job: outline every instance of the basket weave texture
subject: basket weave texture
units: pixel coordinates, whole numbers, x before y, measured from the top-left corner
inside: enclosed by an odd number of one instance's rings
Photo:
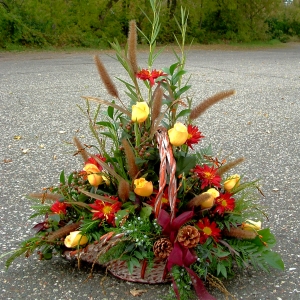
[[[127,281],[151,284],[170,282],[171,278],[166,269],[166,260],[155,258],[151,267],[150,268],[146,260],[139,262],[141,263],[139,267],[134,266],[132,274],[128,272],[127,262],[120,260],[114,260],[105,264],[101,264],[99,261],[99,257],[123,239],[125,235],[123,233],[115,235],[107,234],[102,237],[98,243],[90,244],[80,251],[65,251],[64,256],[68,259],[72,259],[76,257],[82,261],[94,264],[99,264],[106,267],[109,272],[116,277]],[[176,161],[173,155],[172,147],[170,144],[167,131],[164,127],[160,127],[157,132],[156,135],[160,157],[159,189],[155,201],[154,207],[155,217],[157,218],[160,212],[163,192],[168,181],[168,194],[170,206],[170,211],[171,219],[173,219],[175,215],[175,207],[177,192],[177,187],[175,174],[176,170]]]

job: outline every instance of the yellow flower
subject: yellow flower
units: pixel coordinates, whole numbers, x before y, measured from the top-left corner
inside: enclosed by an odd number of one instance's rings
[[[146,102],[137,102],[135,106],[134,104],[132,107],[132,114],[131,118],[133,122],[137,122],[140,123],[144,122],[147,118],[149,114],[149,107]]]
[[[211,208],[214,204],[214,200],[219,196],[219,192],[215,188],[211,188],[204,193],[206,194],[210,194],[211,197],[202,203],[201,204],[201,208],[204,209]]]
[[[241,226],[243,230],[260,230],[261,228],[261,221],[257,221],[257,222],[254,221],[249,219],[242,223],[242,226]]]
[[[171,144],[175,146],[180,146],[184,144],[188,138],[188,132],[187,127],[183,124],[179,122],[177,122],[174,126],[174,127],[168,130],[169,139]]]
[[[101,175],[100,174],[99,175],[100,171],[96,165],[92,164],[86,164],[84,168],[83,169],[87,174],[87,178],[88,180],[91,185],[96,187],[102,183],[103,179]]]
[[[224,187],[225,191],[230,192],[234,187],[238,187],[239,185],[240,180],[240,176],[237,174],[230,176],[224,183]]]
[[[145,178],[134,179],[135,190],[134,188],[135,195],[136,194],[140,196],[146,197],[150,196],[153,192],[153,186],[152,182],[145,180]]]
[[[71,233],[67,236],[66,237],[64,241],[65,246],[69,248],[74,248],[78,246],[79,245],[84,245],[88,242],[88,238],[80,233],[82,232],[80,231],[72,231],[74,232],[69,232]]]

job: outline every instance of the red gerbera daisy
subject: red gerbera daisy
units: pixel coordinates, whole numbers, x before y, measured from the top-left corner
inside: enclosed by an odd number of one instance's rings
[[[189,125],[187,127],[188,135],[188,137],[185,143],[186,144],[192,149],[193,149],[192,144],[197,144],[200,140],[201,138],[205,138],[199,130],[197,126]]]
[[[208,186],[210,186],[212,185],[216,187],[220,187],[221,178],[217,173],[217,169],[212,166],[212,167],[207,166],[209,165],[203,165],[202,167],[198,165],[196,165],[194,169],[194,171],[200,179],[201,181],[201,189],[203,189]]]
[[[67,204],[66,204],[63,202],[61,202],[57,200],[51,207],[50,210],[56,214],[66,214],[66,212]]]
[[[162,72],[164,71],[154,69],[154,70],[151,71],[147,69],[142,69],[136,74],[137,78],[138,78],[145,81],[146,80],[148,80],[150,83],[151,88],[155,83],[155,79],[156,79],[161,76],[166,76],[168,75]]]
[[[93,164],[97,166],[100,172],[103,169],[101,165],[97,162],[95,158],[91,157],[84,163],[87,164]],[[99,159],[104,162],[106,161],[106,158],[101,156],[100,154],[96,154],[95,156]]]
[[[210,222],[208,218],[204,217],[206,218],[201,219],[196,225],[199,227],[200,231],[200,243],[203,244],[204,244],[209,237],[213,238],[217,243],[218,240],[221,236],[221,231],[217,226],[216,222]]]
[[[220,196],[215,199],[215,206],[216,204],[215,212],[221,215],[222,215],[227,211],[233,211],[235,207],[235,199],[233,198],[231,193],[225,192],[227,193],[220,194]]]
[[[96,200],[94,204],[90,204],[88,205],[92,208],[91,212],[93,212],[93,220],[97,219],[101,219],[106,220],[109,225],[115,226],[115,214],[121,209],[122,203],[118,201],[112,204],[110,203],[99,200]],[[118,200],[118,198],[114,197],[109,197],[115,199],[113,200]]]

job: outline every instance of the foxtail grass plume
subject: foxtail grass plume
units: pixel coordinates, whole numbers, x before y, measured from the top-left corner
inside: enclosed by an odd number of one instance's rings
[[[123,145],[126,158],[128,167],[128,172],[129,176],[133,179],[135,178],[139,171],[137,166],[135,162],[135,155],[132,148],[129,143],[126,139],[123,139],[122,141],[122,145]]]
[[[227,236],[233,237],[241,239],[254,239],[258,234],[254,231],[242,230],[244,229],[232,227],[231,226],[230,230],[225,229],[224,231],[223,229],[223,234]]]
[[[120,199],[124,202],[129,199],[130,187],[129,183],[125,180],[121,180],[119,183],[118,188],[118,195]]]
[[[79,151],[75,154],[80,154],[84,162],[88,161],[89,155],[85,149],[85,148],[77,137],[74,137],[73,139],[74,143],[78,150]]]
[[[204,202],[209,200],[212,196],[210,193],[203,193],[199,195],[194,197],[193,199],[188,202],[187,207],[190,208],[201,206],[202,202],[203,204]]]
[[[216,94],[208,98],[201,103],[193,109],[192,110],[190,114],[190,119],[192,120],[197,118],[202,114],[210,107],[220,101],[235,94],[236,93],[235,90],[229,90],[227,91],[223,91]]]
[[[129,23],[128,45],[128,58],[132,69],[135,75],[138,71],[137,56],[137,37],[136,22],[135,20],[131,20]]]
[[[94,58],[99,74],[104,85],[108,93],[112,96],[116,98],[119,98],[119,95],[116,87],[108,73],[105,67],[98,56],[96,55],[95,54]]]
[[[235,167],[246,160],[245,159],[244,157],[239,157],[241,158],[238,158],[224,165],[219,168],[218,167],[217,174],[220,176],[224,175],[226,173],[230,170]]]

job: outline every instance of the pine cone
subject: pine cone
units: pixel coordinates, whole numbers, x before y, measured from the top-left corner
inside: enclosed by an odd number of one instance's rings
[[[165,238],[161,238],[154,243],[153,250],[155,257],[157,257],[161,259],[166,259],[169,255],[171,252],[173,248],[172,244],[169,239]]]
[[[184,246],[188,248],[192,248],[196,246],[199,243],[200,239],[200,234],[197,228],[193,226],[189,225],[182,227],[179,231],[177,237],[178,242],[179,242]]]

